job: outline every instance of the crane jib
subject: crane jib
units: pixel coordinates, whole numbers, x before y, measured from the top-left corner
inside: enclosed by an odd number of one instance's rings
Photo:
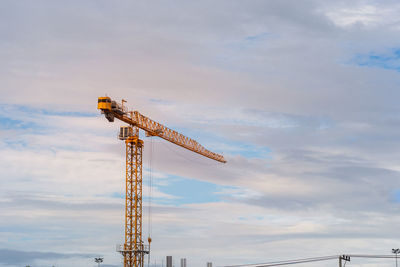
[[[133,127],[137,127],[145,131],[151,136],[157,136],[163,139],[201,155],[220,162],[227,163],[223,156],[216,153],[208,150],[201,145],[196,141],[177,132],[161,124],[156,122],[141,114],[137,111],[133,111],[122,115],[117,113],[113,113],[114,117],[132,126]]]

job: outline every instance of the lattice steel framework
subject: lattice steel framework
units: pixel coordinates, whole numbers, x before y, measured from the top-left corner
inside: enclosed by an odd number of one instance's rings
[[[125,220],[125,238],[124,249],[122,253],[124,257],[124,267],[143,267],[144,257],[148,252],[144,247],[142,237],[142,157],[143,141],[139,139],[137,128],[134,135],[129,137],[125,140],[126,146],[126,197]]]
[[[206,149],[196,141],[181,134],[141,114],[137,111],[129,111],[124,107],[125,99],[119,104],[108,96],[98,98],[98,104],[97,108],[103,113],[108,121],[112,122],[116,118],[130,125],[123,127],[120,133],[119,139],[125,140],[126,146],[126,197],[125,220],[125,242],[123,246],[118,246],[117,251],[121,252],[124,257],[124,267],[143,267],[144,259],[144,255],[149,253],[151,238],[148,238],[148,246],[145,246],[142,239],[142,157],[143,141],[139,139],[139,129],[145,130],[146,136],[156,136],[201,155],[220,162],[227,163],[223,156]]]
[[[141,114],[137,111],[133,111],[122,115],[114,112],[103,111],[105,114],[116,118],[127,123],[132,126],[137,127],[143,130],[150,136],[157,136],[163,139],[192,151],[201,155],[226,164],[226,161],[222,155],[213,152],[205,148],[200,144],[196,141],[177,132]]]

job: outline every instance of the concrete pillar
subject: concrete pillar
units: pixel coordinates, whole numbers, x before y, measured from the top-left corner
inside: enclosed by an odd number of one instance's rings
[[[166,267],[172,267],[172,256],[166,256]]]
[[[186,264],[186,258],[181,258],[181,265],[179,266],[183,267],[187,267]]]

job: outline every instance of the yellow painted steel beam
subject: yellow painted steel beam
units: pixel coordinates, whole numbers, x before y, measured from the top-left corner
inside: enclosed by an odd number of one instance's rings
[[[126,194],[125,217],[125,230],[124,259],[124,267],[143,267],[144,259],[144,254],[148,253],[144,247],[142,237],[142,157],[143,141],[138,138],[138,134],[130,137],[125,141],[126,145]]]
[[[145,131],[149,135],[153,136],[157,136],[161,138],[199,154],[214,160],[224,163],[226,163],[226,161],[222,155],[213,152],[205,148],[196,141],[177,132],[145,116],[141,114],[137,111],[127,111],[122,105],[118,105],[113,109],[107,105],[107,108],[103,102],[99,102],[98,107],[105,114],[107,118],[111,117],[116,118],[129,124],[134,127],[137,127]],[[105,97],[99,99],[99,101],[104,101]],[[107,100],[113,101],[109,97]]]
[[[142,159],[143,141],[139,139],[139,129],[144,130],[148,136],[157,136],[182,147],[214,160],[225,163],[227,163],[223,156],[208,150],[199,144],[198,142],[144,116],[137,111],[127,111],[123,104],[127,101],[123,100],[121,105],[111,100],[111,97],[98,97],[98,107],[111,123],[116,118],[130,125],[129,136],[125,139],[126,149],[126,194],[125,217],[125,242],[121,252],[124,257],[124,267],[143,267],[144,263],[144,255],[149,253],[149,246],[145,246],[142,239]],[[149,236],[148,242],[150,246],[151,239]]]
[[[116,114],[115,113],[115,117],[127,123],[137,127],[145,131],[150,135],[159,137],[194,152],[214,160],[224,163],[227,163],[223,156],[213,152],[205,148],[196,141],[177,132],[141,114],[137,111],[122,115]]]

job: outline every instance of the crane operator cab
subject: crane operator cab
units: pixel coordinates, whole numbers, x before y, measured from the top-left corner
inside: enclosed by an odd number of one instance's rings
[[[114,114],[111,112],[112,108],[112,102],[110,97],[99,97],[98,100],[98,104],[97,108],[101,110],[101,113],[105,115],[105,116],[109,122],[113,122],[114,120]]]
[[[110,111],[111,109],[111,98],[109,97],[99,97],[98,100],[98,106],[97,108],[102,110],[102,111],[106,110]]]
[[[114,120],[115,115],[119,115],[121,116],[125,114],[125,110],[124,106],[119,104],[115,101],[111,100],[111,98],[106,96],[107,97],[99,97],[98,100],[98,104],[97,108],[101,110],[102,114],[104,114],[108,121],[113,122]]]

